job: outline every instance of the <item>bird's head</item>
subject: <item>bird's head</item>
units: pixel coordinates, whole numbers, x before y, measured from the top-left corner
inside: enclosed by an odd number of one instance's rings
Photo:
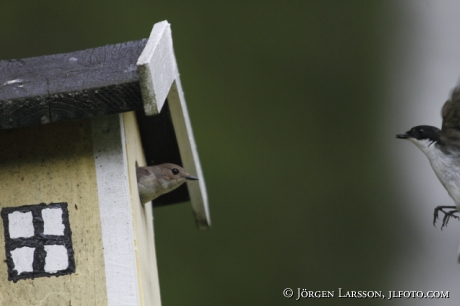
[[[422,125],[414,127],[405,133],[396,135],[396,138],[401,139],[406,139],[412,142],[424,152],[430,149],[431,146],[438,142],[440,138],[440,134],[441,130],[435,127],[425,125]]]
[[[157,166],[159,171],[160,181],[165,189],[169,189],[180,185],[187,180],[198,180],[197,177],[191,175],[187,172],[181,167],[177,165],[169,163],[165,163]]]
[[[143,204],[156,198],[177,188],[187,180],[198,180],[198,178],[189,174],[181,167],[177,165],[169,163],[159,164],[159,165],[136,168],[136,173],[138,184],[140,199]]]

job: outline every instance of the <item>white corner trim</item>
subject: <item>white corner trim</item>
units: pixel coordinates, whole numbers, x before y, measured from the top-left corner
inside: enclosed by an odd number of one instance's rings
[[[174,55],[170,25],[166,20],[155,24],[152,30],[148,41],[144,49],[137,62],[137,67],[139,75],[140,84],[144,105],[144,110],[147,116],[158,114],[163,106],[171,86],[176,77],[176,61]]]
[[[107,289],[108,305],[140,305],[139,288],[135,253],[134,234],[126,158],[126,145],[124,133],[122,114],[117,114],[92,118],[92,132],[93,148],[97,182],[104,252],[105,275]]]

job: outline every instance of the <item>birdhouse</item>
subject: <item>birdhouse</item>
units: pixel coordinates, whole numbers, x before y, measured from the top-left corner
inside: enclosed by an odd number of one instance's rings
[[[190,201],[198,229],[207,229],[210,223],[205,184],[196,148],[173,49],[170,25],[165,21],[154,25],[149,39],[129,42],[69,53],[14,60],[0,60],[0,186],[1,196],[0,256],[3,260],[0,266],[0,305],[161,305],[156,261],[153,226],[153,207]],[[140,203],[135,168],[154,163],[159,164],[166,162],[178,164],[200,179],[186,184],[144,205]]]

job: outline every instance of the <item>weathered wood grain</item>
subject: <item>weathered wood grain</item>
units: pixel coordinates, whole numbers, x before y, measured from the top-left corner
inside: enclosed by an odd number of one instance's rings
[[[143,105],[136,63],[148,40],[134,41],[75,52],[15,60],[0,60],[0,129],[4,129],[99,116],[103,115],[143,109]]]

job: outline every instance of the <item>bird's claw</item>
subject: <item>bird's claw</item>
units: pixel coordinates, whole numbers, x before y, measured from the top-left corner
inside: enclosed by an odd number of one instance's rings
[[[458,213],[456,206],[439,206],[435,208],[434,212],[434,216],[433,225],[436,226],[436,222],[438,218],[439,211],[443,212],[444,214],[443,220],[442,221],[441,230],[446,226],[451,217],[454,217],[455,219],[459,219],[459,216],[455,215],[455,213]],[[453,209],[449,211],[447,211],[443,210],[446,209]]]
[[[457,210],[452,210],[454,211],[450,211],[446,213],[445,214],[443,220],[442,227],[441,225],[441,229],[442,231],[443,227],[447,226],[447,224],[450,218],[453,217],[456,219],[460,219],[458,218],[460,217],[454,214],[458,212]]]

